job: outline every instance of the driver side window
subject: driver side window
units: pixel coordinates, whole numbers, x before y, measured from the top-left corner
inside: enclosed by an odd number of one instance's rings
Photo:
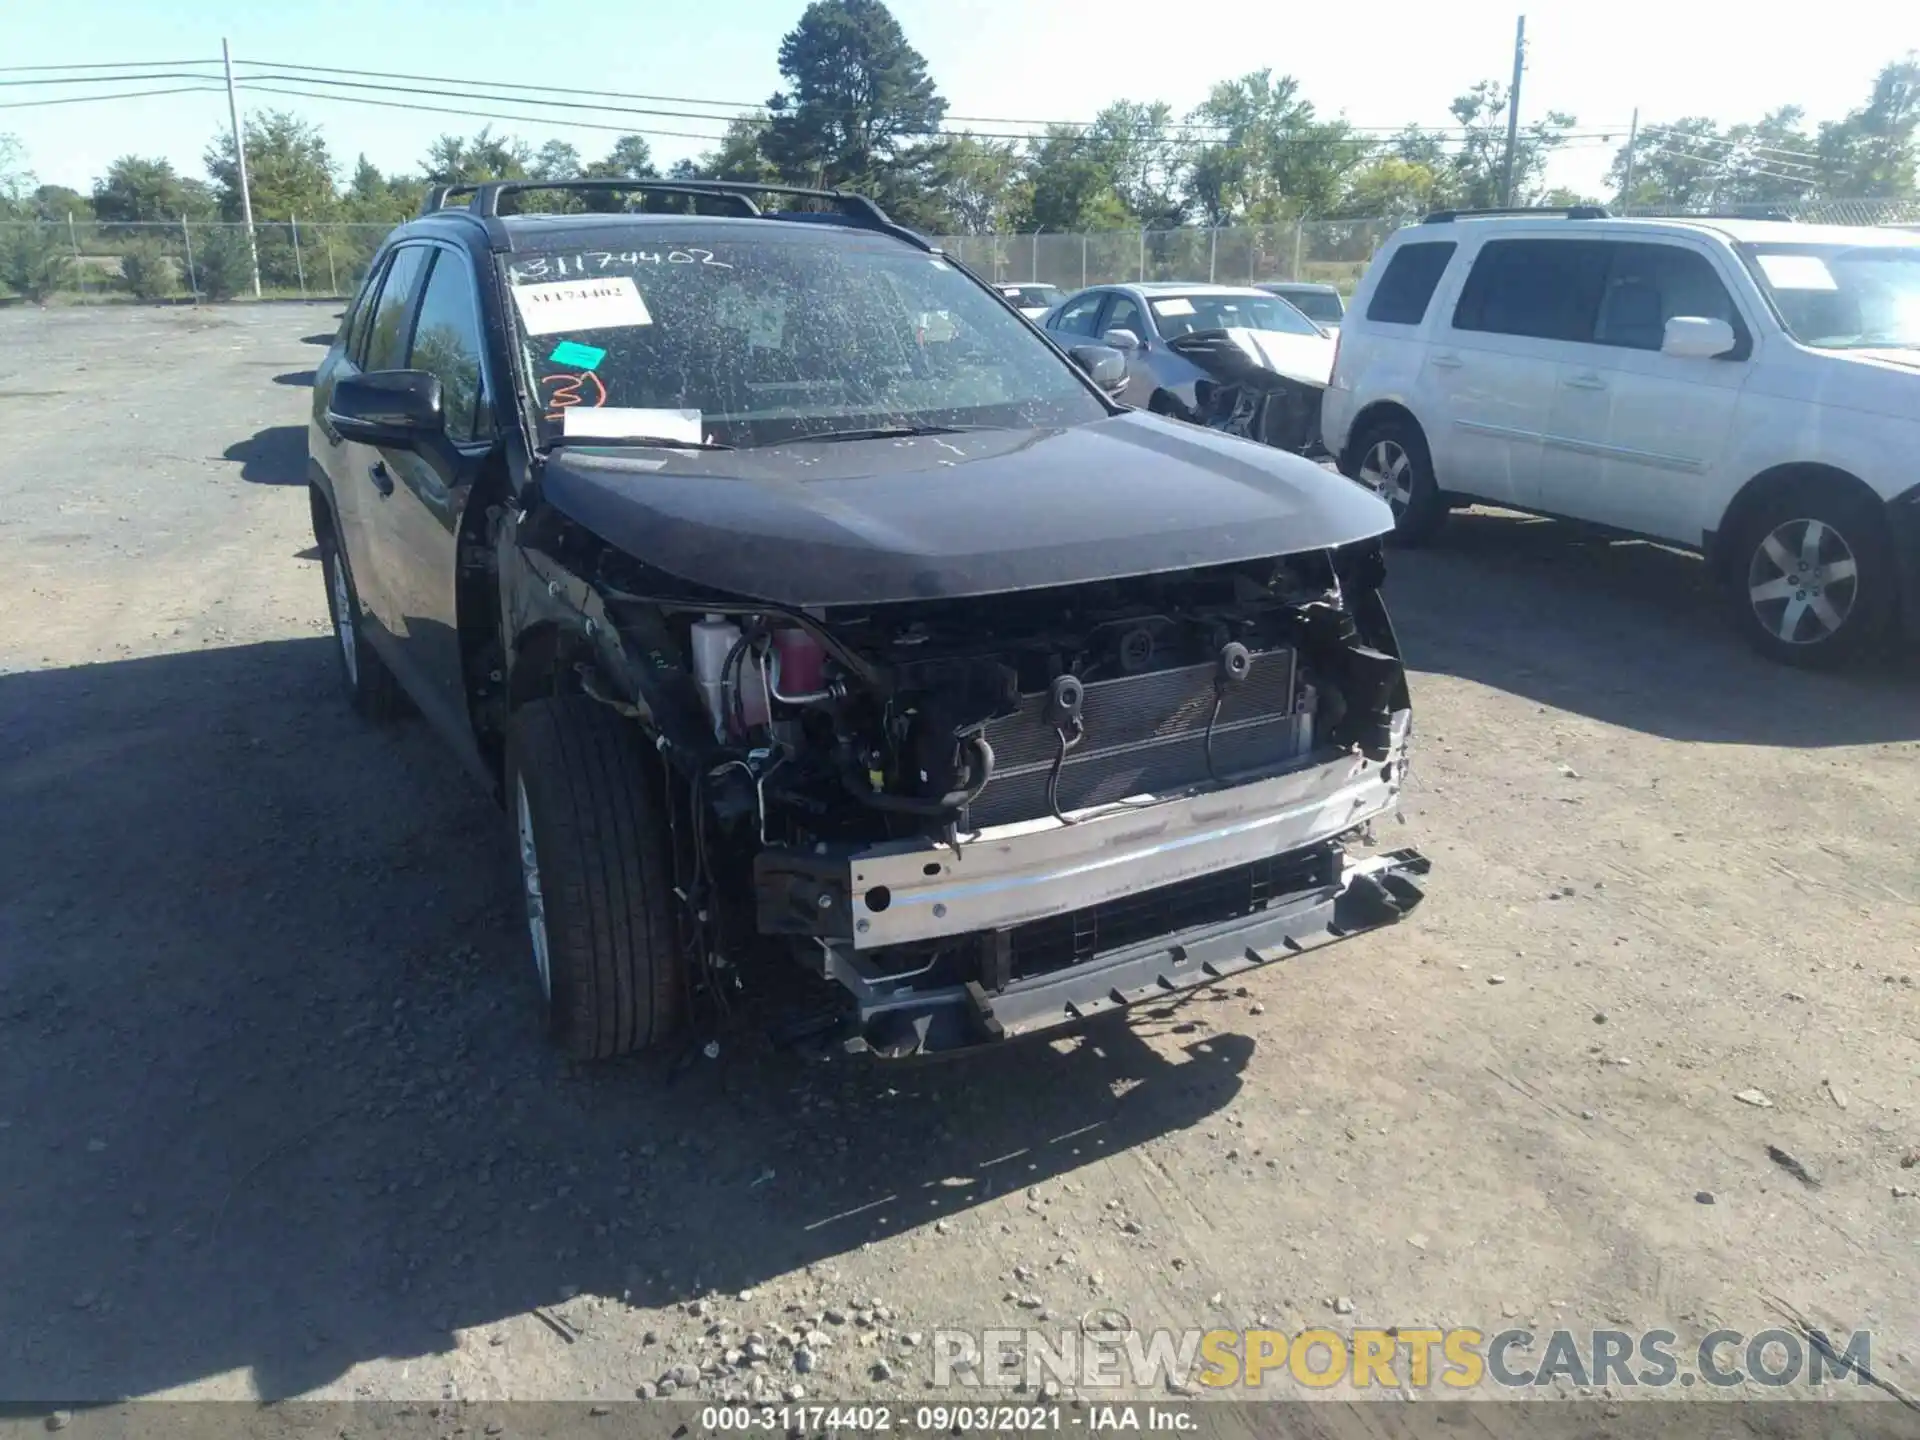
[[[441,250],[436,257],[419,309],[410,350],[409,367],[433,373],[441,380],[446,433],[456,443],[483,438],[492,427],[482,380],[482,338],[474,285],[466,263],[451,251]]]
[[[426,247],[415,245],[398,250],[391,261],[373,312],[363,368],[370,372],[403,368],[409,335],[407,323],[430,252]]]
[[[1092,337],[1096,333],[1094,328],[1100,309],[1106,298],[1105,292],[1093,291],[1077,298],[1064,307],[1056,319],[1053,328],[1060,333]]]
[[[1123,295],[1116,298],[1105,320],[1102,333],[1118,329],[1130,331],[1138,341],[1146,341],[1146,323],[1139,306],[1129,297]]]

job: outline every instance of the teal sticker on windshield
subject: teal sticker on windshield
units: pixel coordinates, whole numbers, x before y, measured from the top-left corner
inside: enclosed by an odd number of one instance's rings
[[[605,357],[606,350],[570,341],[561,341],[548,357],[551,363],[589,371],[595,370]]]

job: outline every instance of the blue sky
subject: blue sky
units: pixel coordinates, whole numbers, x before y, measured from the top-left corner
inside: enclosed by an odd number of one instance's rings
[[[893,8],[958,116],[1083,120],[1111,99],[1166,100],[1184,111],[1214,80],[1264,65],[1297,76],[1320,110],[1368,126],[1447,122],[1447,100],[1478,79],[1508,74],[1515,0],[1381,0],[1326,6],[1277,5],[1271,0],[1213,0],[1202,6],[1122,0],[895,0]],[[224,35],[242,60],[351,67],[757,103],[779,86],[774,51],[805,0],[720,0],[611,6],[495,0],[330,0],[318,5],[265,6],[257,0],[61,0],[36,27],[9,23],[0,66],[214,58]],[[1736,121],[1779,103],[1800,103],[1815,119],[1836,117],[1862,102],[1878,66],[1920,43],[1913,1],[1829,0],[1817,8],[1730,10],[1724,3],[1563,0],[1527,5],[1530,46],[1524,112],[1571,110],[1582,133],[1624,131],[1636,104],[1647,121],[1700,112]],[[209,138],[226,124],[225,95],[214,93],[0,111],[0,132],[17,134],[39,179],[86,188],[117,154],[162,154],[193,175]],[[242,98],[249,107],[287,107],[321,123],[343,165],[363,151],[385,170],[414,168],[435,134],[477,129],[484,121],[260,94]],[[1553,178],[1596,192],[1614,146],[1592,138],[1563,154]],[[591,157],[613,134],[518,119],[496,123],[533,142],[565,137]],[[598,123],[717,134],[722,123],[582,113]],[[662,161],[707,148],[702,140],[650,135]],[[89,89],[5,87],[0,103]],[[467,107],[470,102],[421,96],[423,103]]]

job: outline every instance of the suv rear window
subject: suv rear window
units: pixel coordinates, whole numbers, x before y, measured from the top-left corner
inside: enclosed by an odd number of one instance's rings
[[[1455,242],[1412,242],[1394,252],[1369,302],[1365,318],[1375,322],[1413,325],[1421,323],[1432,296],[1456,248]]]
[[[1603,241],[1520,239],[1485,243],[1465,283],[1452,323],[1459,330],[1578,342],[1592,342],[1596,314],[1607,280],[1613,248]]]

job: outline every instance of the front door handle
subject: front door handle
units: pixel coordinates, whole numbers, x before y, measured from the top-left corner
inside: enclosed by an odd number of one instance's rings
[[[1443,353],[1431,356],[1429,362],[1434,368],[1445,369],[1460,369],[1464,363],[1458,356]]]
[[[368,474],[376,490],[383,496],[391,496],[395,487],[395,480],[384,461],[376,461],[369,467]]]
[[[1563,382],[1567,387],[1586,390],[1603,390],[1607,388],[1606,383],[1601,377],[1595,374],[1583,374],[1568,378]]]

